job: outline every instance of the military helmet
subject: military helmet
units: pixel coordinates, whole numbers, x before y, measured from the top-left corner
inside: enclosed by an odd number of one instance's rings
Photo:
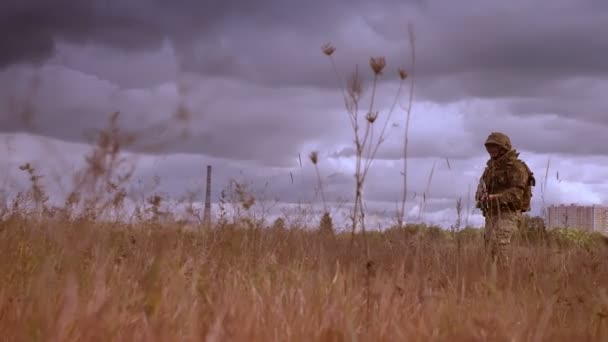
[[[499,132],[492,132],[488,137],[486,140],[485,145],[494,144],[499,146],[503,148],[508,151],[509,149],[510,151],[512,147],[510,139],[506,134]]]

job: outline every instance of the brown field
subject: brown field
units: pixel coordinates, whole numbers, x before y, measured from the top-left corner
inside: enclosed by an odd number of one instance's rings
[[[496,287],[484,264],[484,248],[478,232],[467,230],[455,235],[432,229],[395,230],[367,234],[370,256],[366,259],[362,235],[351,247],[350,233],[334,235],[296,229],[247,229],[228,226],[196,231],[183,229],[177,224],[142,223],[131,225],[107,224],[85,220],[45,219],[38,221],[13,215],[0,223],[0,273],[4,277],[0,289],[0,328],[2,340],[11,341],[343,341],[582,341],[608,339],[607,249],[603,243],[577,247],[552,241],[525,243],[520,238],[515,247],[510,285],[503,289]]]

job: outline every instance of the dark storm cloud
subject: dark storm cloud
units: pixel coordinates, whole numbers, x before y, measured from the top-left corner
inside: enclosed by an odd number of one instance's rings
[[[465,130],[470,133],[471,138],[477,146],[481,146],[489,133],[493,131],[501,131],[509,135],[513,146],[518,150],[550,155],[560,155],[564,157],[571,157],[579,155],[590,156],[600,156],[606,153],[605,147],[608,142],[608,138],[604,132],[608,129],[608,124],[602,123],[592,123],[572,118],[566,118],[553,114],[536,115],[527,117],[519,117],[511,114],[481,109],[481,113],[470,113],[464,121]],[[584,116],[583,107],[577,119]],[[483,134],[473,134],[476,132],[483,132]]]
[[[501,130],[501,116],[508,114],[531,117],[541,114],[567,116],[581,120],[604,121],[608,105],[605,98],[608,42],[603,33],[608,24],[608,5],[600,1],[546,1],[543,5],[522,1],[495,3],[473,0],[455,5],[430,1],[387,1],[371,4],[356,0],[299,2],[268,0],[253,3],[242,1],[135,1],[103,3],[62,0],[49,5],[41,1],[10,1],[0,4],[0,15],[7,35],[0,64],[7,66],[21,60],[39,60],[53,52],[55,40],[61,42],[52,62],[84,73],[66,71],[72,75],[56,85],[56,74],[46,76],[46,85],[56,90],[31,100],[42,115],[37,132],[76,141],[87,131],[101,127],[110,112],[121,109],[131,125],[139,126],[172,115],[181,100],[176,77],[181,66],[200,74],[193,84],[207,84],[185,96],[189,109],[201,117],[193,123],[190,137],[162,152],[204,153],[218,157],[262,160],[283,163],[310,142],[325,147],[349,140],[344,116],[331,116],[342,108],[339,97],[326,89],[335,90],[335,79],[330,65],[319,49],[327,40],[338,46],[335,55],[341,73],[351,70],[355,63],[366,64],[369,56],[386,54],[388,64],[385,79],[396,80],[396,67],[409,64],[405,21],[413,21],[417,35],[416,99],[451,105],[483,98],[494,105],[484,108],[486,122],[437,121],[432,124],[417,102],[413,116],[421,119],[411,137],[411,157],[463,158],[483,151],[481,141],[491,130]],[[525,139],[514,136],[524,149],[537,152],[598,153],[599,146],[590,140],[575,145],[556,138],[542,140],[541,130],[553,132],[537,120]],[[569,131],[562,125],[554,129],[572,138],[591,139],[602,127],[573,122]],[[147,95],[127,96],[118,79],[128,85],[149,82]],[[395,159],[401,157],[399,144],[387,144],[378,152],[381,159]],[[29,130],[16,122],[14,116],[0,118],[2,131]],[[485,118],[460,106],[458,113],[473,121]],[[241,87],[213,86],[230,77]],[[13,78],[2,79],[4,88],[14,91]],[[506,116],[512,128],[520,127],[516,117]],[[335,155],[348,156],[353,152],[342,148]],[[307,85],[320,90],[305,94]],[[199,98],[215,99],[213,106]],[[557,118],[550,123],[559,126]]]
[[[16,68],[0,73],[0,81],[5,87],[0,95],[0,132],[26,131],[72,141],[91,141],[95,132],[106,127],[109,122],[110,114],[116,111],[125,111],[126,115],[121,116],[119,123],[122,127],[127,126],[129,130],[139,130],[173,114],[177,106],[177,91],[174,84],[167,84],[143,90],[131,89],[122,89],[112,83],[96,77],[59,66],[47,66],[38,70],[30,70],[26,68]]]
[[[111,46],[121,49],[152,49],[160,46],[164,39],[168,39],[183,49],[197,40],[221,43],[224,29],[232,27],[241,27],[243,32],[252,27],[261,31],[275,29],[296,30],[327,30],[360,6],[360,0],[320,1],[306,1],[262,0],[253,2],[240,0],[154,0],[98,1],[60,0],[51,2],[40,0],[7,0],[0,3],[0,27],[2,34],[1,44],[0,67],[23,61],[41,62],[53,54],[56,40],[62,40],[78,44],[90,43]]]
[[[600,1],[547,1],[541,6],[519,2],[492,5],[476,0],[450,5],[418,1],[399,2],[391,0],[368,4],[359,0],[319,1],[306,2],[267,0],[252,2],[239,0],[185,1],[154,0],[102,3],[90,1],[61,0],[52,4],[33,0],[13,0],[0,4],[0,10],[6,46],[1,46],[3,53],[0,65],[4,66],[29,58],[37,60],[51,55],[54,39],[80,44],[100,44],[122,49],[148,49],[159,48],[164,39],[169,39],[183,56],[184,63],[216,76],[232,75],[272,84],[320,84],[333,86],[333,79],[326,78],[327,66],[322,60],[312,61],[322,42],[333,41],[338,45],[337,59],[349,67],[356,62],[365,61],[369,55],[386,54],[394,69],[408,61],[408,48],[404,20],[411,20],[416,26],[419,60],[417,72],[423,89],[431,87],[424,95],[438,99],[451,99],[460,92],[473,96],[507,96],[512,93],[523,94],[548,82],[563,78],[604,74],[608,71],[608,43],[604,34],[608,19],[608,7]],[[444,93],[435,91],[436,82],[448,76],[456,77],[461,84]]]
[[[14,70],[0,74],[0,83],[13,85],[0,96],[0,132],[31,132],[75,142],[85,141],[91,142],[95,132],[108,126],[111,112],[120,111],[119,125],[124,131],[138,134],[133,146],[124,146],[130,151],[160,154],[167,153],[185,153],[204,154],[219,158],[254,160],[270,164],[295,165],[299,153],[307,154],[313,148],[327,148],[327,144],[350,138],[338,127],[346,126],[347,118],[342,112],[339,95],[321,90],[301,88],[267,88],[252,84],[217,78],[184,77],[188,93],[182,94],[179,84],[167,83],[145,89],[124,89],[103,79],[59,66],[51,65],[36,71],[23,72]],[[192,116],[185,121],[176,118],[180,104]],[[33,112],[30,119],[23,113],[28,111]]]
[[[500,100],[503,106],[496,111],[507,109],[510,113],[522,116],[530,116],[540,114],[554,114],[585,120],[607,122],[604,114],[608,109],[608,100],[602,94],[608,86],[608,41],[605,37],[605,29],[608,25],[608,5],[601,1],[587,1],[527,2],[519,1],[499,4],[471,0],[452,8],[431,8],[416,20],[418,36],[417,93],[419,99],[442,103],[455,102],[468,99]],[[374,24],[376,31],[396,44],[405,38],[388,14]],[[403,43],[397,51],[405,56],[407,52]]]

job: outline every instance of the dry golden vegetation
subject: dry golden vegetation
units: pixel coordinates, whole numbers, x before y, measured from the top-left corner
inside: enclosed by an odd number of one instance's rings
[[[100,132],[92,153],[86,157],[86,168],[75,176],[74,188],[61,208],[52,208],[37,169],[29,163],[20,167],[32,184],[29,190],[12,197],[4,209],[0,207],[0,329],[3,341],[433,341],[608,341],[608,247],[603,237],[569,230],[546,231],[537,225],[524,223],[515,238],[511,271],[504,286],[497,285],[485,254],[482,229],[460,228],[459,219],[451,230],[401,223],[381,232],[361,231],[335,232],[319,174],[315,168],[324,210],[318,229],[305,228],[294,216],[281,217],[268,228],[263,214],[255,213],[256,196],[238,181],[222,195],[220,215],[212,227],[203,226],[196,208],[186,210],[197,223],[192,224],[173,218],[157,193],[144,199],[130,215],[126,209],[127,187],[134,170],[120,152],[134,138],[119,129],[115,113],[107,130]],[[365,136],[356,139],[358,160],[356,192],[360,211],[352,216],[363,226],[363,203],[361,192],[372,158],[385,136],[382,128],[377,143],[370,143],[378,112],[368,111]],[[350,85],[351,122],[357,132],[358,80],[352,78]],[[375,80],[385,66],[383,58],[370,60]],[[320,157],[316,151],[308,156],[316,169]],[[225,216],[224,205],[233,205],[232,216]],[[409,74],[402,68],[398,74],[402,82]],[[323,52],[331,56],[336,49],[328,45]]]
[[[130,224],[107,223],[81,218],[73,220],[45,218],[38,220],[11,214],[0,225],[0,243],[2,284],[0,288],[0,329],[3,339],[13,341],[55,340],[60,341],[110,340],[131,341],[203,340],[208,341],[362,341],[445,340],[461,341],[600,340],[608,338],[607,247],[601,243],[580,246],[560,243],[551,238],[526,243],[521,239],[514,251],[513,270],[508,288],[496,287],[486,265],[480,231],[467,229],[454,234],[435,228],[407,228],[367,234],[370,256],[366,258],[362,242],[351,246],[349,234],[335,234],[299,229],[224,226],[206,230],[189,230],[176,223],[158,224],[150,221]]]

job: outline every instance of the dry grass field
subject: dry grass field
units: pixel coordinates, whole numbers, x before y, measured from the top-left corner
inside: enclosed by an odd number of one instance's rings
[[[41,220],[15,214],[6,216],[0,224],[0,273],[3,278],[0,288],[0,330],[5,341],[403,341],[599,341],[608,339],[608,263],[608,250],[601,239],[587,241],[583,244],[550,236],[541,241],[527,242],[520,238],[516,244],[509,287],[496,287],[485,263],[484,249],[479,230],[463,230],[456,234],[432,228],[396,229],[367,234],[370,254],[366,259],[361,236],[351,245],[350,234],[333,234],[297,229],[265,228],[243,228],[230,225],[201,230],[186,229],[177,223],[158,224],[150,221],[133,224],[104,223],[85,219],[45,218]]]

